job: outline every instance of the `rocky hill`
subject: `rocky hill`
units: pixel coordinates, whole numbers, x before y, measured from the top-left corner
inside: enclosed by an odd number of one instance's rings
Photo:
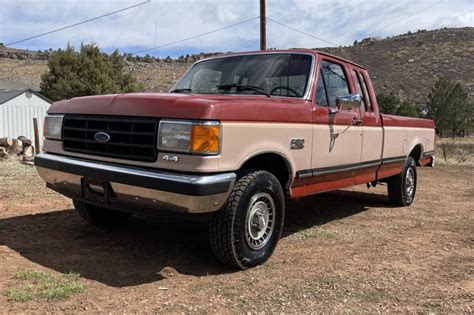
[[[469,90],[470,95],[474,95],[474,28],[454,28],[431,31],[421,31],[401,35],[385,39],[369,38],[348,47],[319,49],[354,61],[368,68],[370,72],[378,93],[392,93],[398,95],[401,99],[406,100],[419,104],[425,103],[428,94],[437,76],[445,76],[451,79],[461,81]],[[47,60],[51,51],[35,52],[14,49],[10,49],[0,46],[0,89],[7,89],[28,87],[39,89],[40,75],[47,71]],[[168,58],[155,60],[149,57],[141,58],[127,56],[129,68],[143,84],[148,91],[167,91],[171,86],[186,70],[193,62],[211,54],[200,54],[189,56],[183,56],[178,59],[172,59]]]
[[[443,76],[463,83],[469,90],[470,95],[474,95],[474,28],[459,28],[455,29],[444,29],[433,31],[421,31],[411,34],[405,34],[382,40],[368,39],[352,47],[321,49],[339,56],[349,59],[367,67],[375,84],[376,89],[378,93],[394,93],[404,100],[408,100],[418,104],[424,103],[431,88],[436,80],[437,76]]]

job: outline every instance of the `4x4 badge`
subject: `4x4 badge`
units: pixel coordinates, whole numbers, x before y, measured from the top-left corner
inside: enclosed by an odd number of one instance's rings
[[[175,162],[179,162],[179,157],[176,155],[167,154],[162,157],[163,160],[168,161]]]

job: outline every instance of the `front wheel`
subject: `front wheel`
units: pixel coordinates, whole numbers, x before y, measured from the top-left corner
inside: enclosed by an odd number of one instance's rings
[[[401,173],[388,179],[388,193],[390,201],[394,204],[398,206],[407,206],[411,205],[414,199],[416,191],[417,179],[416,165],[415,161],[412,157],[408,157],[402,169]]]
[[[210,221],[210,238],[212,250],[219,260],[229,265],[242,269],[246,269],[264,263],[272,254],[282,233],[285,211],[283,191],[279,182],[273,174],[265,171],[251,171],[238,179],[224,207]]]

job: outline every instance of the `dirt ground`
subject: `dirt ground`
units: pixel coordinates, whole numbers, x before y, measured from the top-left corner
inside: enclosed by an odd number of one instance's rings
[[[0,311],[5,312],[172,312],[309,312],[372,312],[473,313],[474,307],[474,167],[446,166],[420,170],[417,195],[414,205],[407,208],[394,208],[388,203],[385,187],[367,188],[363,186],[328,193],[301,200],[288,207],[284,234],[274,255],[265,265],[246,271],[231,270],[215,261],[208,244],[207,230],[205,225],[135,218],[127,225],[110,228],[91,227],[76,215],[69,200],[45,188],[32,167],[13,163],[0,163],[0,297]],[[18,284],[12,275],[25,268],[55,273],[78,272],[86,292],[73,295],[67,300],[16,302],[8,300],[2,293]]]

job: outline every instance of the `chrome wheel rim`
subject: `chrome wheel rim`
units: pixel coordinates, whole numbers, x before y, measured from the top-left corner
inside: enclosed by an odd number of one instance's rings
[[[248,246],[254,250],[258,250],[264,247],[272,236],[275,223],[275,205],[271,196],[266,193],[258,193],[251,198],[247,212],[245,224],[245,239]]]
[[[415,188],[415,174],[413,168],[409,168],[407,171],[405,181],[405,188],[407,201],[409,202],[412,200]]]

